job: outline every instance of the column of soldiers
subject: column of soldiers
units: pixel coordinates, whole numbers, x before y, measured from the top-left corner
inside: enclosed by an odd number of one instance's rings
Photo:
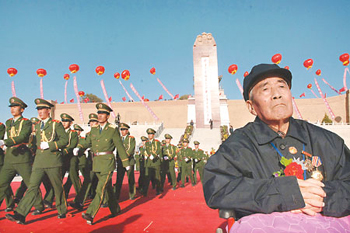
[[[174,191],[177,185],[176,168],[181,172],[181,187],[184,187],[186,177],[190,177],[192,185],[196,184],[196,174],[197,170],[202,180],[203,168],[207,158],[203,151],[199,149],[199,142],[194,142],[195,146],[194,151],[188,145],[188,139],[184,140],[180,149],[171,143],[172,135],[166,134],[163,143],[154,138],[156,131],[150,128],[146,131],[148,137],[141,136],[142,145],[138,149],[135,160],[136,139],[129,132],[130,127],[124,123],[119,124],[119,128],[109,123],[108,120],[112,109],[105,104],[101,103],[96,104],[97,114],[91,113],[88,118],[91,129],[84,137],[79,136],[83,130],[78,124],[72,127],[74,120],[71,116],[65,113],[61,114],[61,121],[53,120],[50,115],[52,104],[44,99],[36,98],[35,102],[39,118],[25,119],[22,115],[27,106],[21,99],[14,97],[9,99],[12,117],[5,124],[0,124],[0,204],[5,198],[7,207],[5,211],[12,211],[15,206],[15,202],[10,184],[17,173],[24,179],[16,193],[17,207],[13,214],[6,214],[6,218],[23,225],[26,217],[34,205],[33,215],[41,214],[45,208],[52,208],[52,204],[55,198],[55,206],[58,212],[58,218],[65,218],[67,213],[67,199],[72,184],[76,193],[75,199],[70,206],[81,211],[88,196],[93,197],[92,201],[86,211],[82,216],[89,224],[93,224],[94,219],[103,202],[109,207],[111,213],[110,217],[116,217],[121,211],[118,202],[122,188],[123,178],[127,173],[130,200],[135,199],[136,189],[144,196],[148,196],[148,189],[150,182],[158,195],[163,192],[166,176]],[[140,173],[137,188],[135,184],[134,167],[137,162]],[[112,187],[112,174],[117,167],[116,183]],[[44,185],[46,193],[43,201],[40,187],[42,181]],[[66,172],[69,176],[63,186],[63,182]],[[79,171],[83,176],[83,185],[80,181]],[[7,135],[4,139],[5,130]]]

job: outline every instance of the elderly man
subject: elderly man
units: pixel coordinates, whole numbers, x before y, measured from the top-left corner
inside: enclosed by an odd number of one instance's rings
[[[291,84],[292,75],[289,70],[281,68],[274,64],[261,64],[254,67],[244,81],[244,98],[250,113],[256,116],[256,120],[237,130],[222,144],[217,152],[209,159],[204,171],[203,185],[205,198],[209,208],[230,209],[235,210],[237,218],[257,213],[288,212],[284,216],[294,213],[303,218],[307,215],[314,216],[314,220],[304,221],[308,224],[318,224],[317,217],[327,216],[342,217],[350,214],[350,152],[342,139],[335,134],[301,120],[296,120],[292,117],[293,109],[292,105]],[[240,232],[251,232],[246,229],[239,229]],[[325,218],[320,222],[324,222],[331,218]],[[234,228],[238,228],[239,224],[235,224]],[[287,219],[285,226],[289,225]]]

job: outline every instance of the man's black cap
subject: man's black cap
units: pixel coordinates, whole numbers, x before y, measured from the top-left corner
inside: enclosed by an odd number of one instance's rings
[[[291,87],[291,83],[292,75],[290,71],[288,69],[282,68],[275,64],[261,64],[254,66],[249,74],[244,78],[243,89],[244,100],[247,101],[249,98],[249,93],[256,83],[268,77],[279,77],[285,79],[289,86],[290,89]]]

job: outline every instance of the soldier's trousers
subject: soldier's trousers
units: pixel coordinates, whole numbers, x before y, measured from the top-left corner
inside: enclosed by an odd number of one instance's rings
[[[1,171],[0,176],[0,200],[2,201],[4,198],[8,189],[10,188],[11,183],[13,179],[16,175],[17,173],[21,175],[26,185],[29,186],[30,184],[32,168],[32,165],[29,163],[11,164],[5,163]],[[37,210],[43,211],[44,209],[40,189],[39,191],[40,195],[36,197],[36,198],[33,202],[33,204]]]
[[[117,177],[116,181],[115,186],[114,185],[116,199],[119,200],[122,187],[123,181],[125,174],[126,172],[128,177],[129,193],[129,198],[132,199],[133,199],[136,193],[135,181],[134,170],[134,166],[130,166],[130,168],[128,171],[122,166],[122,162],[119,157],[117,160],[117,174],[116,172]]]
[[[5,190],[3,195],[5,196],[1,199],[0,200],[0,207],[4,198],[6,202],[6,206],[9,208],[13,208],[15,204],[14,201],[13,196],[13,192],[11,186],[9,186],[9,188]],[[1,176],[1,171],[3,166],[0,166],[0,174]]]
[[[73,184],[76,193],[77,195],[80,191],[82,184],[81,186],[81,181],[79,175],[79,160],[77,156],[74,156],[70,161],[69,171],[69,175],[64,185],[65,195],[66,193],[66,198],[68,197],[72,184]],[[84,172],[82,171],[81,171],[82,173]]]
[[[70,163],[68,162],[71,160],[66,159],[65,158],[62,166],[61,169],[61,176],[62,182],[66,172],[69,172]],[[55,190],[53,190],[52,185],[48,193],[45,194],[45,196],[44,201],[48,202],[52,204],[54,200],[55,194]],[[69,194],[65,194],[66,196]],[[65,197],[66,199],[68,198],[66,197]]]
[[[161,166],[162,170],[161,175],[161,190],[163,190],[166,177],[166,175],[170,173],[171,181],[173,189],[174,188],[176,188],[176,183],[175,166],[174,161],[163,161]]]
[[[83,205],[85,202],[89,192],[92,186],[92,180],[94,176],[96,176],[94,172],[92,172],[91,167],[86,165],[82,165],[78,166],[80,167],[79,169],[82,173],[84,178],[82,186],[79,192],[76,196],[74,200],[75,203],[78,203]]]
[[[138,181],[138,188],[141,189],[142,192],[145,185],[145,172],[144,161],[142,161],[144,160],[140,161],[140,173]]]
[[[186,163],[182,165],[181,178],[182,185],[185,185],[185,181],[187,176],[191,177],[190,178],[191,183],[194,184],[194,179],[192,169],[191,162],[187,162],[189,163]]]
[[[161,192],[160,191],[160,166],[155,166],[157,167],[147,167],[146,170],[146,179],[144,189],[144,194],[147,195],[148,191],[148,189],[151,179],[154,178],[154,180],[156,188],[157,193]]]
[[[56,200],[56,207],[59,214],[66,214],[67,210],[67,205],[64,193],[62,181],[61,167],[55,167],[53,168],[36,168],[32,170],[32,172],[27,192],[18,205],[16,212],[24,216],[28,215],[28,214],[38,196],[41,196],[40,189],[40,185],[43,178],[46,173],[52,185],[55,194]]]
[[[110,171],[105,173],[99,172],[95,172],[96,175],[98,179],[98,183],[96,189],[96,194],[94,198],[90,204],[86,212],[86,213],[91,215],[93,218],[96,215],[99,209],[104,198],[104,194],[108,195],[108,206],[112,214],[117,215],[120,211],[120,207],[118,201],[117,201],[113,192],[112,183],[111,181],[112,177],[113,171]]]
[[[194,179],[196,184],[197,182],[197,170],[198,172],[200,176],[200,178],[201,182],[203,178],[204,166],[205,165],[200,165],[196,164],[194,175]]]
[[[22,180],[20,185],[18,189],[16,191],[15,195],[15,199],[19,199],[18,200],[22,199],[23,196],[27,189],[27,187],[24,181]]]

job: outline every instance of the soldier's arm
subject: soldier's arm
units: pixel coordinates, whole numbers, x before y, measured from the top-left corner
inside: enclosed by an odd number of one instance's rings
[[[49,146],[49,149],[52,151],[56,151],[65,147],[68,143],[68,135],[67,135],[61,122],[56,121],[52,123],[55,124],[56,124],[55,129],[56,133],[56,137],[54,141],[48,142]]]
[[[7,136],[8,138],[4,140],[5,145],[8,147],[9,147],[23,143],[27,143],[32,130],[32,125],[31,121],[28,120],[23,118],[22,121],[23,121],[22,128],[18,136],[12,137],[9,136],[10,129],[8,129],[8,134]]]
[[[3,140],[4,138],[6,128],[4,124],[0,122],[0,140]]]
[[[160,155],[161,157],[161,145],[159,141],[156,141],[157,149],[155,153],[155,156]]]
[[[131,137],[130,140],[131,140],[130,142],[130,146],[128,152],[129,156],[133,156],[135,152],[136,141],[134,137]]]
[[[78,144],[78,140],[79,140],[77,132],[73,131],[71,131],[71,136],[69,144],[65,147],[63,151],[64,151],[65,154],[68,154],[72,152],[74,148],[76,148]]]
[[[116,128],[114,132],[113,141],[115,147],[117,148],[117,152],[123,164],[123,167],[125,167],[129,166],[129,161],[128,156],[126,152],[122,141],[120,135],[119,130]]]
[[[81,149],[78,151],[81,151],[91,147],[92,143],[91,145],[91,130],[90,132],[86,134],[86,136],[84,140],[79,140],[77,147],[77,148]]]

